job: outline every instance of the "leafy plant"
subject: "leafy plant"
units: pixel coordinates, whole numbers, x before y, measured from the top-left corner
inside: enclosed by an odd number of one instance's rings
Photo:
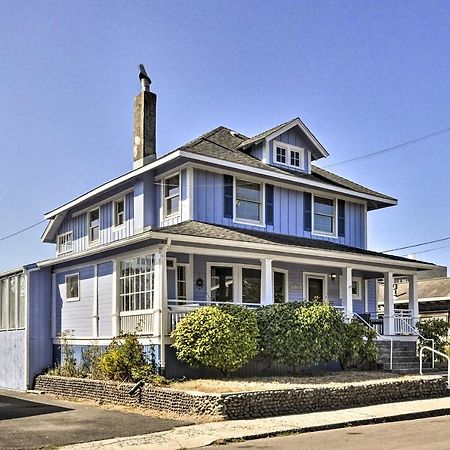
[[[81,373],[84,377],[97,378],[101,378],[101,372],[99,366],[100,360],[102,356],[103,352],[101,348],[95,340],[87,347],[81,350],[81,365],[80,369]]]
[[[184,317],[178,324],[172,335],[174,341],[173,346],[176,350],[177,358],[194,367],[203,366],[221,371],[224,374],[237,370],[257,354],[258,327],[255,312],[249,309],[235,305],[225,305],[221,306],[210,306],[198,309]]]
[[[122,334],[113,339],[99,360],[98,367],[100,372],[105,378],[116,381],[128,381],[132,382],[143,381],[149,381],[155,373],[155,368],[149,361],[145,353],[142,345],[135,334]]]
[[[431,319],[429,320],[425,320],[418,322],[416,326],[419,332],[424,338],[429,339],[434,339],[435,350],[442,352],[445,352],[448,342],[449,324],[445,320],[441,319]],[[419,345],[431,347],[431,342],[419,337]],[[425,352],[425,360],[431,361],[431,352]],[[443,357],[436,355],[436,359],[439,361],[443,360]]]

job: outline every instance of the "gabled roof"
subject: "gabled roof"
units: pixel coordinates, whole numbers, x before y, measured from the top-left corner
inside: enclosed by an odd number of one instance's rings
[[[265,140],[270,140],[294,127],[298,127],[307,137],[313,146],[312,151],[313,156],[317,159],[328,156],[329,155],[327,151],[299,117],[297,117],[260,133],[251,138],[247,139],[239,145],[239,148],[246,149]]]

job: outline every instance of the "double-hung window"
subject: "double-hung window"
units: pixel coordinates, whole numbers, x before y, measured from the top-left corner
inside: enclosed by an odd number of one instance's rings
[[[71,252],[73,249],[73,232],[71,231],[62,234],[57,236],[57,254],[59,255]]]
[[[336,234],[336,203],[335,199],[326,198],[324,197],[314,196],[313,207],[313,232],[317,234],[321,234],[335,236]]]
[[[125,201],[123,198],[114,202],[114,226],[117,227],[124,225],[125,219]]]
[[[275,163],[296,168],[302,168],[304,163],[303,159],[304,155],[304,149],[300,147],[289,144],[281,143],[283,142],[274,141],[274,161]]]
[[[79,274],[77,273],[78,274],[73,274],[65,276],[66,292],[66,300],[70,301],[74,301],[79,300]]]
[[[262,206],[263,202],[263,193],[262,184],[244,180],[235,179],[235,220],[260,224],[263,222],[263,218],[262,214],[263,210]]]
[[[180,177],[179,173],[178,173],[164,179],[163,187],[164,191],[164,217],[166,217],[178,214],[180,209]]]
[[[88,212],[89,237],[89,243],[92,244],[98,243],[100,235],[99,236],[100,226],[100,210],[101,209],[97,208],[92,210]]]

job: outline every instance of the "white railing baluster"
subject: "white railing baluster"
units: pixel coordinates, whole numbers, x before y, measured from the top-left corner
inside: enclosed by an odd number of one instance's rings
[[[434,349],[434,344],[433,342],[433,347],[423,346],[420,349],[419,355],[420,359],[419,369],[420,371],[420,375],[423,375],[423,350],[427,350],[432,352],[432,359],[434,362],[434,354],[440,355],[446,359],[447,359],[447,389],[450,389],[450,357],[447,355]],[[433,367],[434,369],[434,364]]]

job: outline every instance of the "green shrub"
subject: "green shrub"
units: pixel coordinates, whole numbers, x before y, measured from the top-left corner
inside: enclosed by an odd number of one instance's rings
[[[427,339],[434,339],[434,343],[436,351],[445,352],[446,350],[446,346],[448,342],[448,336],[449,326],[448,322],[442,319],[431,319],[418,322],[416,326],[422,336]],[[431,342],[423,339],[419,336],[419,345],[431,347]],[[431,361],[431,352],[424,352],[425,360]],[[443,357],[436,355],[436,360],[440,361],[443,360]]]
[[[68,340],[72,336],[72,331],[68,330],[63,330],[60,335],[61,345],[61,362],[53,367],[46,372],[51,375],[70,377],[80,377],[80,371],[78,370],[77,363],[74,353],[73,347],[69,345]]]
[[[294,370],[300,367],[315,365],[321,362],[325,362],[339,359],[343,350],[343,344],[344,326],[342,314],[328,302],[309,302],[278,304],[262,307],[258,312],[258,325],[261,331],[259,345],[261,354],[289,366]]]
[[[99,366],[100,360],[102,356],[103,352],[100,346],[94,340],[87,348],[82,349],[81,354],[81,360],[80,371],[83,376],[96,379],[101,378],[102,376]]]
[[[210,306],[197,309],[183,318],[178,324],[172,335],[174,341],[173,346],[176,350],[177,358],[194,367],[202,366],[218,370],[225,374],[237,370],[257,354],[257,347],[258,329],[255,312],[249,309],[235,305],[224,305],[222,306]]]
[[[135,334],[123,334],[114,338],[107,348],[105,352],[101,357],[98,364],[99,371],[105,378],[116,381],[127,381],[131,382],[144,381],[150,381],[155,372],[153,365],[149,361],[140,342]]]
[[[343,341],[342,351],[340,359],[343,369],[355,368],[360,369],[371,369],[377,359],[376,331],[357,320],[352,320],[349,322],[344,324],[344,333],[342,337]]]

